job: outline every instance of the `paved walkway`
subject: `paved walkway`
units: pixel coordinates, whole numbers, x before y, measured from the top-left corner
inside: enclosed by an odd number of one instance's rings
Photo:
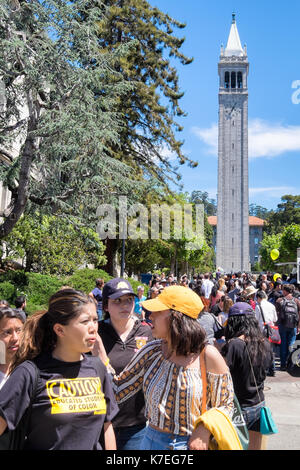
[[[278,371],[277,369],[275,377],[267,377],[265,384],[265,397],[267,406],[271,409],[273,418],[278,428],[279,433],[267,437],[266,450],[300,450],[300,378],[292,377],[286,372]]]

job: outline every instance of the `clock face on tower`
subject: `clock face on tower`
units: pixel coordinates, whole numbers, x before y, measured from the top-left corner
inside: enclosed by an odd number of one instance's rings
[[[229,119],[235,115],[238,114],[239,111],[237,107],[237,103],[235,102],[234,101],[227,109],[226,107],[225,114],[225,118],[228,119]]]

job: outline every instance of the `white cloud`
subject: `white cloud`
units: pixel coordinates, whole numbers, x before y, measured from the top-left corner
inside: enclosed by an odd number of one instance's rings
[[[294,188],[293,187],[283,186],[279,186],[277,187],[269,187],[253,188],[249,188],[249,193],[253,195],[255,194],[262,193],[270,193],[274,194],[276,193],[281,194],[286,193],[291,194],[289,193],[294,192]]]
[[[250,199],[252,199],[260,196],[264,198],[274,198],[279,199],[285,194],[297,195],[299,192],[296,188],[289,186],[273,186],[269,187],[249,187],[249,195]],[[211,187],[204,190],[209,193],[209,198],[216,199],[217,197],[217,187]]]
[[[208,149],[207,148],[208,153],[217,156],[218,152],[218,125],[216,124],[212,124],[210,128],[205,128],[193,127],[192,130],[193,134],[195,134],[202,141],[207,145]]]
[[[291,126],[275,123],[269,123],[266,121],[259,119],[249,120],[249,158],[259,158],[263,157],[268,158],[272,158],[287,152],[300,151],[300,126]],[[206,144],[208,153],[217,156],[218,150],[218,125],[214,123],[210,128],[202,128],[194,127],[192,131],[200,140]]]
[[[164,145],[159,149],[159,151],[160,155],[164,158],[170,161],[173,161],[177,159],[177,154],[171,150],[170,149],[168,146]]]

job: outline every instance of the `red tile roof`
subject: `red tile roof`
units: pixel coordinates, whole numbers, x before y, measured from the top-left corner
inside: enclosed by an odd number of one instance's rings
[[[249,216],[249,226],[264,226],[265,222],[263,219],[253,216]],[[209,216],[208,219],[208,223],[213,226],[216,226],[217,224],[217,216]]]

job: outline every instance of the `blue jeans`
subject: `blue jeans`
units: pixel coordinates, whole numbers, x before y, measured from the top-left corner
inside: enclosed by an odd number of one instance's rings
[[[289,347],[295,342],[297,333],[297,329],[295,328],[287,328],[279,323],[279,331],[281,339],[280,350],[280,357],[281,367],[285,367],[286,365],[287,359],[289,352]]]
[[[135,426],[131,426],[122,428],[118,428],[114,430],[116,439],[117,446],[117,450],[139,450],[141,442],[143,438],[145,430],[145,425],[137,425]]]
[[[256,405],[248,407],[241,407],[242,413],[246,423],[247,427],[247,429],[253,431],[260,432],[260,415],[261,409],[264,405],[265,407],[265,401],[261,402]]]
[[[101,321],[102,319],[103,314],[102,309],[98,308],[97,309],[98,321]]]
[[[189,435],[184,436],[162,432],[154,429],[148,426],[145,431],[144,437],[141,443],[140,450],[188,450],[188,441],[190,437]]]

